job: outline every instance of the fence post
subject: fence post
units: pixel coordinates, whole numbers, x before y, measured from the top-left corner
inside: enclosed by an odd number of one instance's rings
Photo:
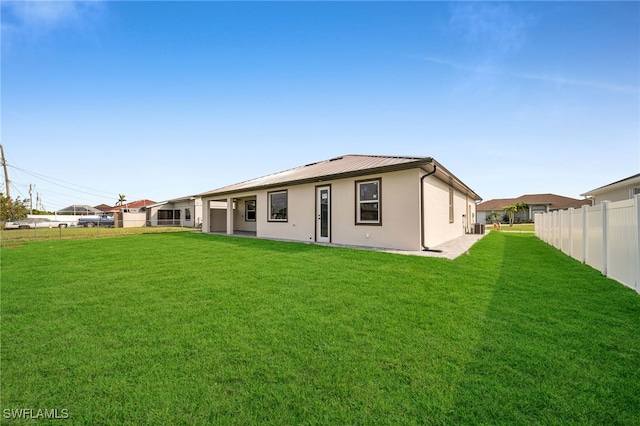
[[[552,226],[551,231],[551,243],[550,243],[552,246],[557,248],[556,239],[557,219],[557,215],[556,211],[552,212],[551,213],[551,222]]]
[[[602,207],[602,269],[602,274],[607,277],[608,267],[608,213],[608,209],[609,201],[604,201],[601,203]]]
[[[587,239],[588,235],[587,234],[588,230],[587,221],[587,212],[588,206],[583,204],[582,209],[582,235],[583,253],[582,264],[586,263],[587,255],[587,247],[588,249]]]
[[[636,194],[634,198],[635,201],[634,205],[636,213],[636,227],[635,231],[636,235],[636,250],[637,248],[636,257],[636,291],[640,294],[640,261],[637,260],[640,259],[640,194]]]
[[[573,216],[574,208],[570,208],[568,209],[569,219],[568,241],[569,248],[568,246],[568,248],[569,256],[573,257]]]
[[[564,215],[565,211],[563,210],[558,210],[559,233],[559,241],[558,243],[560,251],[563,251],[564,247],[563,240],[563,234],[564,230],[563,227]]]

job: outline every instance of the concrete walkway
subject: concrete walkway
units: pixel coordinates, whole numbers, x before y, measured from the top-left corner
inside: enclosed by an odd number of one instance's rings
[[[380,251],[397,254],[414,255],[419,256],[445,258],[450,259],[454,259],[463,254],[468,254],[470,247],[486,235],[486,234],[466,234],[455,239],[434,247],[429,247],[432,249],[441,251],[442,252],[428,251],[408,251],[381,249]]]
[[[489,231],[484,234],[466,234],[437,246],[429,248],[438,251],[420,251],[398,250],[371,247],[346,245],[330,243],[314,243],[307,242],[307,244],[314,244],[335,247],[377,251],[397,254],[454,259],[463,254],[468,253],[470,247],[486,235]],[[236,232],[234,236],[250,238],[256,238],[261,239],[261,237],[256,237],[255,233],[241,232]],[[302,241],[281,239],[270,239],[273,240],[299,243]],[[211,232],[211,234],[226,235],[226,233],[218,232]]]

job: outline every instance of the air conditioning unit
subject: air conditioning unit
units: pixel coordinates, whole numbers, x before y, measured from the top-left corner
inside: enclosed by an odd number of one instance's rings
[[[485,233],[485,224],[478,223],[474,223],[476,224],[473,224],[473,233],[475,234],[479,234],[481,235]]]

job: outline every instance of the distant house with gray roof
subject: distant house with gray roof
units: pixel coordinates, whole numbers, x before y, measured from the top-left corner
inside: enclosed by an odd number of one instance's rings
[[[587,199],[577,199],[549,193],[545,194],[529,194],[514,198],[494,199],[488,200],[477,205],[478,223],[492,222],[491,214],[495,212],[499,213],[498,221],[507,214],[506,207],[515,204],[522,203],[526,203],[528,207],[526,211],[518,212],[515,217],[515,222],[523,222],[532,221],[536,213],[541,213],[572,208],[581,208],[582,205],[591,205],[591,200]]]

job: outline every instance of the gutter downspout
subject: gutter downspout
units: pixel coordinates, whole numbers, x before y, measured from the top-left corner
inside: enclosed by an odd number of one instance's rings
[[[421,219],[420,217],[421,225],[421,243],[422,251],[426,251],[437,252],[441,253],[443,250],[431,249],[424,245],[425,229],[425,209],[424,204],[425,200],[424,189],[424,179],[429,176],[435,174],[437,167],[435,164],[431,163],[433,166],[433,171],[426,174],[420,178],[420,211]]]

